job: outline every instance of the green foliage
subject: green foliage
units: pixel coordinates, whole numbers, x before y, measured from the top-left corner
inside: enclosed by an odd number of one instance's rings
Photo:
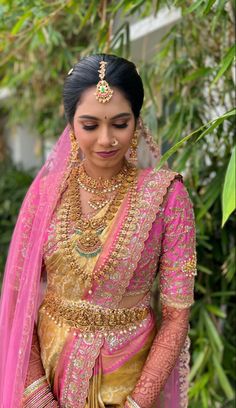
[[[233,75],[235,6],[233,2],[224,0],[162,1],[95,0],[91,1],[57,0],[50,2],[44,0],[10,1],[2,0],[0,6],[0,49],[1,53],[0,72],[1,85],[14,88],[14,94],[9,102],[9,119],[15,123],[31,117],[40,133],[47,137],[59,134],[64,124],[61,94],[63,79],[71,66],[82,56],[95,52],[111,52],[128,57],[130,52],[129,41],[129,17],[141,18],[156,12],[164,5],[179,7],[183,17],[166,35],[152,60],[138,62],[138,67],[144,82],[146,93],[144,112],[145,119],[164,151],[163,161],[168,158],[173,169],[184,173],[185,181],[194,204],[197,226],[198,277],[196,283],[196,301],[192,311],[192,359],[190,399],[190,408],[224,408],[233,406],[235,377],[235,352],[236,336],[233,330],[236,325],[234,309],[234,298],[236,293],[235,272],[235,240],[234,236],[235,222],[235,201],[233,193],[235,188],[234,93]],[[6,217],[5,228],[11,230],[18,210],[17,204],[23,196],[24,189],[10,180],[4,183],[10,188],[0,187],[3,199],[0,203],[0,209]],[[10,185],[14,194],[22,194],[12,205],[3,203],[12,197]],[[6,232],[4,244],[6,248],[10,233]],[[121,24],[117,26],[117,17]]]
[[[236,191],[235,193],[236,185],[235,174],[236,150],[236,146],[234,146],[230,160],[228,166],[226,173],[224,185],[223,190],[222,206],[223,208],[223,216],[222,225],[224,226],[225,223],[231,214],[235,209],[236,203]]]

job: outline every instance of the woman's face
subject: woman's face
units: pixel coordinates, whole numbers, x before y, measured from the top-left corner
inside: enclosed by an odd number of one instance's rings
[[[84,155],[85,159],[86,168],[92,176],[98,176],[109,177],[117,173],[123,165],[125,153],[128,149],[135,130],[135,119],[130,105],[128,101],[118,89],[113,89],[114,93],[110,101],[104,104],[97,101],[95,96],[96,86],[90,88],[83,93],[75,113],[73,123],[74,131],[80,147]],[[114,141],[119,142],[113,147]]]

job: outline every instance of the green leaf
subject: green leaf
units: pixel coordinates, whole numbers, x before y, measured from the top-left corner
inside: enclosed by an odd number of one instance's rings
[[[202,272],[208,275],[212,275],[213,273],[213,271],[203,265],[198,264],[197,269]]]
[[[235,45],[232,45],[229,49],[225,56],[224,57],[221,63],[221,67],[216,76],[212,82],[211,86],[216,83],[219,79],[225,72],[230,66],[232,63],[235,57]]]
[[[236,109],[232,109],[221,116],[207,123],[189,134],[183,138],[168,150],[162,157],[160,161],[156,167],[156,170],[159,170],[162,166],[179,148],[183,146],[185,142],[197,135],[199,133],[204,129],[207,128],[207,129],[203,131],[197,139],[197,142],[214,128],[220,124],[225,120],[232,116],[235,116],[236,110]]]
[[[32,14],[31,11],[28,11],[28,12],[22,15],[17,22],[13,27],[11,31],[12,36],[13,35],[15,35],[19,32],[26,21],[31,15]]]
[[[215,4],[216,0],[209,0],[207,3],[205,8],[203,14],[206,15],[210,12],[213,5]]]
[[[236,184],[235,175],[235,170],[236,150],[236,146],[234,146],[229,163],[227,169],[223,188],[222,201],[222,208],[223,212],[222,221],[222,227],[223,227],[229,217],[236,207],[236,191],[235,182]]]
[[[226,396],[229,400],[233,400],[235,398],[235,394],[224,371],[219,361],[215,355],[213,355],[213,361],[219,381],[220,384]]]
[[[210,305],[206,305],[206,309],[211,313],[212,313],[216,316],[223,318],[226,318],[226,314],[218,307],[216,305],[208,304]]]
[[[194,2],[184,13],[185,14],[191,13],[192,12],[196,10],[201,6],[204,1],[205,0],[198,0]]]
[[[210,68],[199,68],[192,73],[186,76],[185,77],[181,82],[183,84],[193,81],[199,78],[201,78],[206,76],[213,70]]]
[[[207,212],[212,206],[220,195],[223,181],[224,174],[223,172],[219,170],[216,175],[215,178],[210,181],[203,192],[203,197],[199,205],[200,209],[197,213],[196,216],[198,222]]]
[[[191,369],[189,377],[189,381],[192,381],[201,368],[204,366],[204,362],[205,358],[207,355],[209,349],[210,348],[206,347],[200,352],[199,352],[197,357]]]
[[[206,331],[208,332],[209,338],[211,342],[212,346],[215,346],[217,350],[217,351],[221,353],[223,349],[223,344],[219,334],[214,324],[209,315],[205,310],[203,313],[203,314],[205,322]]]

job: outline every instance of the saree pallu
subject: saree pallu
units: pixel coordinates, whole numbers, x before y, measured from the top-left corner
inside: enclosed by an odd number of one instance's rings
[[[47,292],[39,311],[38,332],[41,348],[42,359],[47,378],[61,407],[70,408],[85,408],[123,407],[126,398],[133,390],[142,370],[157,330],[154,315],[150,307],[152,286],[158,270],[160,277],[160,296],[161,302],[176,308],[187,308],[193,303],[193,283],[195,271],[195,247],[194,224],[192,206],[184,186],[176,173],[167,170],[153,171],[149,169],[140,173],[135,200],[128,193],[120,207],[114,221],[109,225],[103,236],[103,250],[89,265],[95,275],[101,271],[108,271],[101,280],[94,279],[91,290],[81,287],[76,280],[76,271],[69,270],[65,262],[59,243],[56,238],[57,218],[52,221],[48,239],[45,260],[47,276]],[[187,380],[189,356],[188,351],[189,343],[187,339],[177,363],[155,405],[160,408],[187,408]],[[88,327],[80,322],[97,311],[102,317],[101,328],[96,317]],[[122,306],[124,299],[140,299],[128,310]],[[119,316],[114,324],[102,325],[110,319],[105,316]],[[50,303],[50,296],[63,303],[55,308],[56,300]],[[89,310],[87,315],[82,313],[81,305]],[[75,323],[74,318],[79,319],[80,323]],[[121,319],[122,313],[127,319]],[[146,315],[141,316],[146,309]],[[133,319],[128,316],[133,313]]]

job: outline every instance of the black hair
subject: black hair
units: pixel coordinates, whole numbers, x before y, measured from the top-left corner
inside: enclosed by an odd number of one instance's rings
[[[99,78],[98,70],[100,61],[104,61],[108,63],[106,67],[105,79],[111,87],[111,88],[116,87],[121,91],[129,102],[131,106],[135,119],[139,118],[140,111],[143,103],[144,93],[142,81],[133,63],[123,58],[114,55],[102,54],[94,54],[86,57],[80,60],[73,68],[65,80],[63,92],[63,97],[65,114],[68,122],[72,124],[77,105],[79,103],[82,93],[90,87],[97,85]]]

